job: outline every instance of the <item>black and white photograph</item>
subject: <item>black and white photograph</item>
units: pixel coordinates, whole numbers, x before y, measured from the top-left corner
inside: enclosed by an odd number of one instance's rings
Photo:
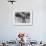
[[[20,11],[16,11],[14,15],[14,19],[16,20],[14,20],[16,25],[32,25],[32,11],[25,11],[27,10],[23,11],[24,10]]]

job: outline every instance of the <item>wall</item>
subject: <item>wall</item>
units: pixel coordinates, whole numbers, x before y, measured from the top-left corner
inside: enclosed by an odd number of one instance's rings
[[[8,40],[15,39],[17,36],[18,32],[25,32],[31,34],[31,38],[38,41],[43,40],[43,41],[46,40],[46,35],[45,37],[46,33],[46,0],[17,0],[16,4],[15,2],[13,6],[10,2],[7,2],[7,0],[0,0],[0,40]],[[13,23],[13,14],[16,9],[30,9],[28,10],[32,9],[33,11],[33,25],[31,26],[15,26]]]

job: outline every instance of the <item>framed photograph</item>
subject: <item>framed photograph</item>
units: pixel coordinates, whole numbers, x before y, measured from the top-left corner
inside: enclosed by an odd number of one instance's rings
[[[22,25],[28,25],[26,26],[30,25],[28,26],[32,25],[32,21],[33,17],[32,14],[32,10],[15,10],[13,16],[14,25],[19,25],[17,26]]]

